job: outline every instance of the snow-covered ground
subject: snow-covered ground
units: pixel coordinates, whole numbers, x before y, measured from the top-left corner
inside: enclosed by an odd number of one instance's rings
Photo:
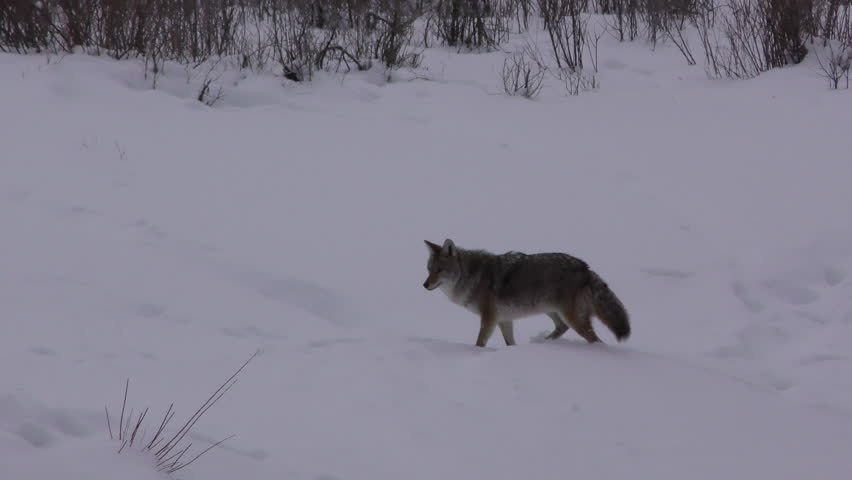
[[[304,479],[313,480],[582,478],[587,479],[846,479],[852,471],[852,206],[849,91],[827,91],[811,61],[741,82],[707,80],[700,67],[686,67],[674,48],[607,42],[600,50],[601,90],[570,98],[551,84],[535,102],[502,96],[498,85],[503,53],[461,55],[441,49],[427,50],[425,69],[385,84],[382,72],[321,76],[311,85],[284,84],[273,76],[223,75],[225,98],[213,109],[194,101],[200,80],[173,65],[152,91],[139,63],[76,55],[57,57],[0,55],[0,477],[4,479],[159,479],[146,455],[122,452],[107,431],[104,404],[117,420],[127,377],[131,378],[128,408],[152,407],[150,430],[173,401],[178,427],[252,352],[261,351],[229,393],[200,420],[190,441],[202,448],[233,433],[237,436],[180,473],[184,479]],[[517,323],[518,347],[506,348],[497,334],[485,350],[473,347],[479,321],[437,292],[424,291],[426,239],[439,242],[448,236],[464,247],[568,252],[587,260],[621,297],[632,315],[633,337],[620,345],[599,325],[607,345],[589,346],[570,332],[556,343],[535,340],[552,325],[545,316]]]

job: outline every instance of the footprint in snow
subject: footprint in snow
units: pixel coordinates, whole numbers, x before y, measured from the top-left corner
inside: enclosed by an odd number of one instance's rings
[[[40,356],[51,357],[56,355],[56,351],[47,347],[41,346],[34,346],[29,349],[30,352]]]
[[[167,237],[166,232],[155,225],[144,219],[138,219],[130,224],[130,227],[138,230],[149,240],[161,240]]]
[[[190,318],[179,316],[173,312],[169,312],[168,307],[155,303],[144,301],[130,307],[131,311],[136,315],[145,319],[153,320],[154,319],[162,320],[178,324],[188,324],[192,322]]]
[[[143,302],[136,306],[134,310],[140,316],[147,318],[154,318],[159,317],[163,315],[167,309],[164,306],[152,303]]]
[[[281,340],[286,339],[286,336],[252,326],[245,326],[241,327],[226,327],[221,331],[227,336],[244,339],[253,338],[260,338],[270,340]]]
[[[802,366],[809,366],[828,362],[849,361],[851,357],[833,354],[813,354],[804,357],[796,362]]]
[[[31,195],[32,190],[28,188],[17,187],[13,187],[10,189],[8,189],[0,193],[0,199],[12,205],[16,204],[21,203],[27,200]]]
[[[309,348],[322,348],[335,345],[346,344],[360,343],[362,340],[355,338],[339,338],[335,339],[331,339],[321,340],[312,341],[307,344]]]
[[[639,269],[646,275],[652,277],[681,280],[691,278],[695,276],[695,272],[685,270],[661,267],[646,267]]]
[[[751,293],[747,287],[742,282],[736,281],[731,284],[732,293],[751,313],[760,313],[765,307],[759,299]]]
[[[334,475],[328,474],[320,474],[316,476],[315,475],[314,480],[342,480],[341,478]]]
[[[68,211],[75,216],[82,217],[89,217],[97,215],[97,211],[93,208],[88,206],[82,205],[72,205]]]
[[[812,312],[804,311],[795,311],[794,313],[800,318],[804,319],[816,325],[825,325],[829,323],[829,321],[823,317],[819,315]]]
[[[444,356],[448,354],[458,354],[467,356],[472,352],[474,353],[484,351],[496,351],[496,348],[492,347],[481,348],[471,344],[462,343],[432,338],[412,336],[407,339],[414,343],[421,344],[427,351]]]
[[[825,267],[824,269],[825,279],[827,284],[832,287],[837,286],[843,282],[847,277],[846,273],[838,269],[831,267]]]
[[[335,324],[345,324],[351,315],[347,314],[344,304],[334,292],[322,286],[292,278],[282,276],[278,277],[264,273],[256,272],[236,276],[237,280],[253,290],[260,295],[271,300],[279,301],[289,304],[306,311]]]
[[[38,425],[30,423],[24,423],[18,427],[15,433],[26,442],[37,448],[42,448],[50,446],[54,441],[54,435],[48,430]]]
[[[763,282],[764,286],[773,296],[786,303],[794,305],[806,305],[814,302],[819,299],[819,295],[811,289],[806,288],[786,279],[776,279]]]
[[[90,434],[89,430],[81,424],[73,414],[69,412],[59,411],[55,411],[50,414],[50,422],[52,426],[62,433],[72,437],[81,438]]]
[[[789,378],[787,378],[772,372],[765,371],[760,374],[760,378],[770,387],[780,392],[788,390],[795,386],[795,382]]]

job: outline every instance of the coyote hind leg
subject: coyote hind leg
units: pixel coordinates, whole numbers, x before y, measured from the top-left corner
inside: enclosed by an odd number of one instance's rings
[[[554,328],[553,332],[546,336],[545,338],[549,340],[559,339],[570,327],[564,322],[562,320],[558,314],[554,312],[546,314],[550,317],[554,324]]]
[[[591,321],[591,310],[584,308],[578,308],[574,302],[572,302],[559,312],[561,317],[567,320],[567,323],[582,337],[589,343],[596,343],[601,341],[594,330]],[[578,306],[582,307],[582,304]]]
[[[504,338],[504,340],[507,346],[515,346],[515,341],[513,329],[513,323],[510,321],[507,322],[502,322],[498,323],[498,325]]]

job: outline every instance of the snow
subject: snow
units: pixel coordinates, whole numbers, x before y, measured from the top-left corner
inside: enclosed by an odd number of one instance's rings
[[[295,85],[272,76],[223,72],[224,99],[212,109],[194,100],[201,79],[171,64],[153,91],[140,63],[73,54],[63,57],[0,55],[0,225],[0,320],[0,470],[4,479],[86,478],[163,479],[144,453],[122,452],[107,431],[104,404],[117,419],[126,378],[131,378],[128,408],[151,408],[156,423],[171,402],[184,420],[254,351],[261,350],[230,392],[199,421],[190,439],[200,449],[233,433],[237,436],[179,473],[186,479],[277,478],[320,480],[474,478],[716,478],[842,479],[852,470],[852,227],[845,209],[852,203],[848,144],[849,92],[826,90],[812,60],[747,81],[710,81],[699,67],[687,67],[673,47],[601,42],[601,90],[568,98],[552,82],[534,102],[500,95],[498,74],[504,54],[459,54],[438,48],[427,50],[423,72],[399,72],[389,84],[380,70],[341,76],[321,75],[311,85]],[[517,347],[506,348],[497,334],[485,350],[473,347],[479,320],[438,293],[424,291],[426,239],[439,243],[449,236],[464,248],[567,252],[585,259],[612,287],[632,313],[633,337],[621,345],[598,323],[605,346],[587,346],[570,332],[558,342],[537,340],[552,324],[543,316],[516,324]]]

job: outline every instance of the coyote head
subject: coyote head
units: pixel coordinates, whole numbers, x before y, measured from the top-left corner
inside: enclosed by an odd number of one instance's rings
[[[458,251],[452,240],[446,239],[442,247],[429,241],[425,241],[430,253],[427,264],[428,276],[423,285],[427,290],[433,290],[438,287],[443,283],[453,283],[457,280],[459,273]]]

